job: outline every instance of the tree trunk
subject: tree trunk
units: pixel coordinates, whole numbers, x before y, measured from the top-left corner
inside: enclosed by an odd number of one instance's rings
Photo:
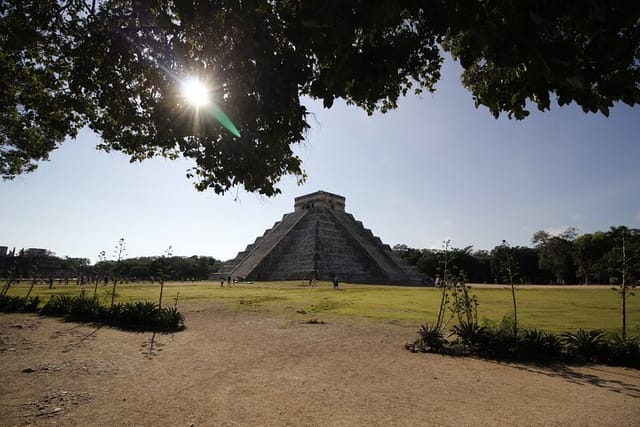
[[[621,297],[621,302],[622,308],[621,306],[622,318],[622,337],[623,341],[626,340],[626,286],[623,281],[623,286],[621,294],[622,298]]]
[[[26,299],[28,299],[30,295],[35,284],[35,279],[34,282],[33,280],[29,289],[25,298]]]
[[[112,294],[111,303],[110,307],[113,308],[114,304],[115,295],[116,291],[117,280],[114,280],[113,283]]]
[[[511,286],[512,298],[514,314],[514,337],[517,338],[518,334],[518,328],[517,309],[517,305],[515,289],[512,278],[511,281]]]
[[[621,303],[622,305],[621,309],[622,325],[622,337],[623,341],[626,340],[626,295],[627,291],[626,276],[627,267],[626,250],[626,246],[625,237],[623,233],[622,244],[622,256],[623,260],[622,267],[622,274],[621,297]]]
[[[159,300],[159,307],[161,310],[162,306],[163,290],[164,286],[164,279],[161,279],[160,285],[161,285],[160,295]]]

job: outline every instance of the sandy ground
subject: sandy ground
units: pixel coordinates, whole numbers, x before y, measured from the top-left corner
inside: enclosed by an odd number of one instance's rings
[[[326,324],[306,324],[253,312],[236,312],[213,303],[181,306],[188,328],[177,334],[134,333],[28,315],[0,314],[0,425],[5,426],[207,426],[284,425],[299,426],[404,425],[421,426],[558,425],[625,426],[640,425],[640,371],[600,366],[551,368],[407,352],[403,344],[416,338],[416,327],[337,317],[326,318]]]

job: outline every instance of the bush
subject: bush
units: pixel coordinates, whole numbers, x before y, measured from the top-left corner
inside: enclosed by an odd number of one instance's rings
[[[109,318],[106,322],[124,329],[133,330],[175,331],[184,329],[184,317],[175,307],[161,308],[156,303],[144,301],[146,302],[118,303],[113,306],[109,312]]]
[[[459,324],[452,327],[452,333],[458,336],[459,340],[465,348],[474,352],[478,352],[482,348],[486,346],[487,339],[490,332],[489,328],[485,326],[481,326],[475,323],[463,321]]]
[[[451,335],[457,335],[456,341],[449,343],[445,338],[442,330],[433,325],[425,324],[420,326],[419,338],[415,343],[405,346],[412,351],[418,351],[459,355],[474,355],[491,359],[501,359],[543,362],[554,362],[561,361],[582,363],[587,362],[599,363],[636,368],[640,368],[640,340],[633,338],[624,340],[618,335],[608,339],[603,330],[589,330],[579,329],[574,332],[566,332],[560,335],[548,331],[536,329],[520,329],[516,336],[507,321],[498,326],[486,324],[482,326],[464,321],[457,325],[453,326]]]
[[[116,324],[124,322],[124,313],[126,308],[124,303],[114,303],[110,308],[106,308],[104,314],[103,321],[113,323],[111,324]]]
[[[483,340],[479,343],[478,350],[478,355],[485,357],[496,359],[512,359],[516,357],[517,342],[514,338],[512,330],[505,330],[501,328],[496,329],[487,329]]]
[[[605,338],[605,332],[599,329],[593,330],[585,330],[581,328],[574,332],[566,332],[561,335],[562,340],[569,358],[591,362],[596,362],[601,359],[607,359],[604,355],[607,351],[607,342]]]
[[[123,309],[121,316],[121,322],[126,325],[130,325],[134,327],[148,326],[152,326],[155,322],[158,310],[158,306],[154,303],[145,301],[146,302],[141,302],[125,303]]]
[[[101,310],[102,308],[97,298],[93,297],[90,298],[83,295],[78,296],[80,297],[72,298],[69,305],[68,310],[65,316],[68,320],[79,321],[97,321],[101,319]]]
[[[0,312],[13,313],[20,312],[18,313],[37,312],[40,301],[38,296],[26,298],[24,297],[14,296],[0,295]]]
[[[440,352],[444,351],[444,346],[446,342],[442,328],[436,325],[430,325],[426,323],[420,326],[419,332],[419,341],[415,344],[419,344],[425,351]]]
[[[184,329],[184,316],[178,311],[176,307],[169,307],[165,308],[159,309],[158,314],[156,320],[156,324],[160,329],[180,330]]]
[[[87,322],[99,322],[129,330],[177,331],[184,329],[184,317],[175,307],[161,308],[156,304],[151,302],[139,302],[117,303],[109,308],[102,306],[96,297],[88,297],[83,294],[76,297],[71,297],[64,295],[53,295],[41,310],[40,314],[63,317],[68,320]]]
[[[52,295],[47,302],[40,311],[41,314],[45,315],[62,317],[67,315],[71,311],[72,297],[65,295]]]
[[[609,340],[602,329],[589,330],[579,329],[574,332],[568,332],[558,335],[546,330],[520,328],[516,320],[514,302],[514,312],[504,315],[499,325],[483,321],[483,327],[477,324],[477,297],[468,294],[468,287],[456,284],[453,288],[444,285],[437,320],[434,324],[424,323],[418,331],[419,338],[412,344],[406,344],[407,350],[460,355],[473,355],[493,359],[551,362],[557,361],[603,363],[640,368],[640,339],[624,339],[618,335]],[[445,326],[449,319],[445,320],[444,312],[447,307],[459,322],[452,327],[449,336],[457,335],[456,341],[450,342],[445,338]],[[448,298],[447,289],[451,289],[453,304]]]
[[[38,311],[38,307],[40,303],[40,299],[39,296],[35,296],[26,299],[23,312],[36,312]]]
[[[524,360],[552,360],[559,359],[562,354],[563,346],[560,337],[551,332],[535,329],[524,329],[520,335],[518,345],[518,350],[517,358]]]
[[[622,339],[620,335],[616,335],[608,342],[608,357],[606,363],[611,365],[632,367],[635,368],[640,368],[640,342],[638,339],[630,338]]]

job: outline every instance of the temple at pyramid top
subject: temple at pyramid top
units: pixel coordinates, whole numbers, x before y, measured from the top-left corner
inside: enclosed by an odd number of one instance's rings
[[[324,207],[337,210],[344,212],[345,210],[345,197],[323,191],[319,191],[294,198],[294,210],[298,211],[310,209],[316,207]]]
[[[294,211],[285,215],[232,260],[228,261],[213,277],[253,280],[307,280],[312,279],[329,280],[336,276],[342,281],[358,283],[422,284],[422,277],[415,268],[410,266],[359,221],[345,211],[345,197],[322,190],[295,198]]]

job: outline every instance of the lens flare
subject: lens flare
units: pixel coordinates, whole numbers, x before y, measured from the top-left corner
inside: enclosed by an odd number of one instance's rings
[[[207,87],[198,79],[194,77],[183,81],[182,84],[182,93],[184,97],[189,103],[198,108],[206,106],[210,103],[209,91]]]
[[[181,89],[182,95],[187,102],[194,107],[195,118],[210,114],[225,128],[236,137],[240,138],[241,134],[231,120],[222,110],[222,109],[213,102],[210,96],[211,91],[209,87],[196,77],[191,77],[181,81]]]

